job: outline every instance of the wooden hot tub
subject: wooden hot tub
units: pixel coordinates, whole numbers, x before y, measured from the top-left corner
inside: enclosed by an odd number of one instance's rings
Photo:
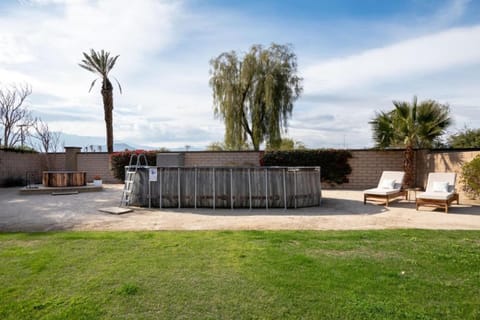
[[[65,187],[82,186],[86,185],[86,171],[43,171],[43,179],[42,181],[44,186],[49,187]]]

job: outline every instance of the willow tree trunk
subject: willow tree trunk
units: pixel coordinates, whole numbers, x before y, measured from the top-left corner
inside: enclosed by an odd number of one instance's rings
[[[106,78],[102,87],[101,93],[103,98],[104,110],[104,115],[106,127],[107,150],[108,154],[113,152],[113,88],[110,81]]]
[[[414,171],[414,151],[412,146],[407,144],[406,149],[404,155],[405,156],[404,161],[404,166],[405,174],[404,185],[407,187],[414,187],[415,180]]]

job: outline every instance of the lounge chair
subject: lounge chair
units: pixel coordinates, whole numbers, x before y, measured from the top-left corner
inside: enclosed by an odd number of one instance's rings
[[[370,189],[364,191],[364,204],[366,204],[366,201],[370,199],[385,201],[385,205],[388,207],[390,200],[399,196],[403,196],[407,197],[407,192],[404,190],[402,190],[402,186],[405,172],[401,171],[384,171],[382,174],[377,187]]]
[[[459,205],[459,196],[455,191],[455,187],[456,173],[429,173],[428,177],[427,186],[425,192],[421,193],[416,196],[416,207],[417,211],[420,206],[427,206],[444,207],[447,214],[448,212],[448,207],[452,202],[456,200]]]

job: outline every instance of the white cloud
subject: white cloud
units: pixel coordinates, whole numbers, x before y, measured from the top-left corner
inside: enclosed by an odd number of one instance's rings
[[[28,62],[33,60],[33,56],[29,52],[29,51],[26,47],[25,41],[11,34],[0,34],[0,63],[11,64],[16,64]]]
[[[71,1],[49,0],[21,1],[21,6],[12,7],[10,12],[0,19],[0,47],[0,80],[11,82],[26,82],[32,85],[33,89],[32,97],[34,109],[50,113],[61,112],[71,109],[81,108],[97,115],[100,121],[96,123],[83,122],[80,118],[77,123],[60,120],[51,120],[51,127],[55,130],[60,130],[75,134],[104,135],[103,112],[98,84],[89,94],[88,89],[91,82],[96,76],[80,68],[78,64],[82,58],[82,52],[87,52],[91,49],[105,49],[113,54],[121,54],[112,73],[122,84],[125,90],[124,95],[118,95],[118,88],[113,92],[116,106],[147,104],[144,113],[148,114],[160,104],[165,104],[165,99],[175,99],[174,94],[164,98],[161,86],[154,82],[164,78],[151,68],[156,65],[155,58],[177,41],[178,32],[174,27],[183,14],[183,1],[139,0],[133,2],[128,0],[107,0],[97,1],[85,0]],[[53,98],[35,103],[38,96]],[[137,82],[149,83],[148,86],[137,85]],[[130,122],[128,118],[123,121]]]
[[[82,82],[87,83],[93,76],[79,69],[77,65],[81,58],[81,53],[90,49],[105,49],[113,54],[121,54],[122,74],[128,75],[136,72],[143,63],[146,56],[157,53],[167,46],[174,38],[173,23],[180,14],[181,2],[139,0],[134,2],[127,0],[105,0],[101,1],[64,1],[62,11],[40,11],[31,6],[26,6],[0,21],[0,38],[9,40],[0,47],[0,71],[9,71],[8,64],[16,63],[16,71],[28,76],[34,73],[38,83],[33,83],[36,93],[53,94],[61,91],[66,96],[72,96],[79,89],[78,84]],[[59,1],[34,1],[39,5],[48,5]]]
[[[348,89],[359,89],[391,81],[398,81],[404,78],[410,78],[427,73],[437,72],[467,65],[480,63],[480,25],[472,27],[458,28],[441,32],[431,35],[405,41],[381,48],[371,49],[358,54],[342,58],[338,58],[314,64],[305,68],[305,92],[308,94],[320,92],[336,92]]]

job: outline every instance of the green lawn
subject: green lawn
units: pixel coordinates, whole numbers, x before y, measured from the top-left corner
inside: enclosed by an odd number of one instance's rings
[[[387,230],[382,231],[314,232],[261,232],[255,231],[233,232],[76,232],[22,234],[0,234],[0,319],[300,319],[480,319],[480,232],[453,231]]]

